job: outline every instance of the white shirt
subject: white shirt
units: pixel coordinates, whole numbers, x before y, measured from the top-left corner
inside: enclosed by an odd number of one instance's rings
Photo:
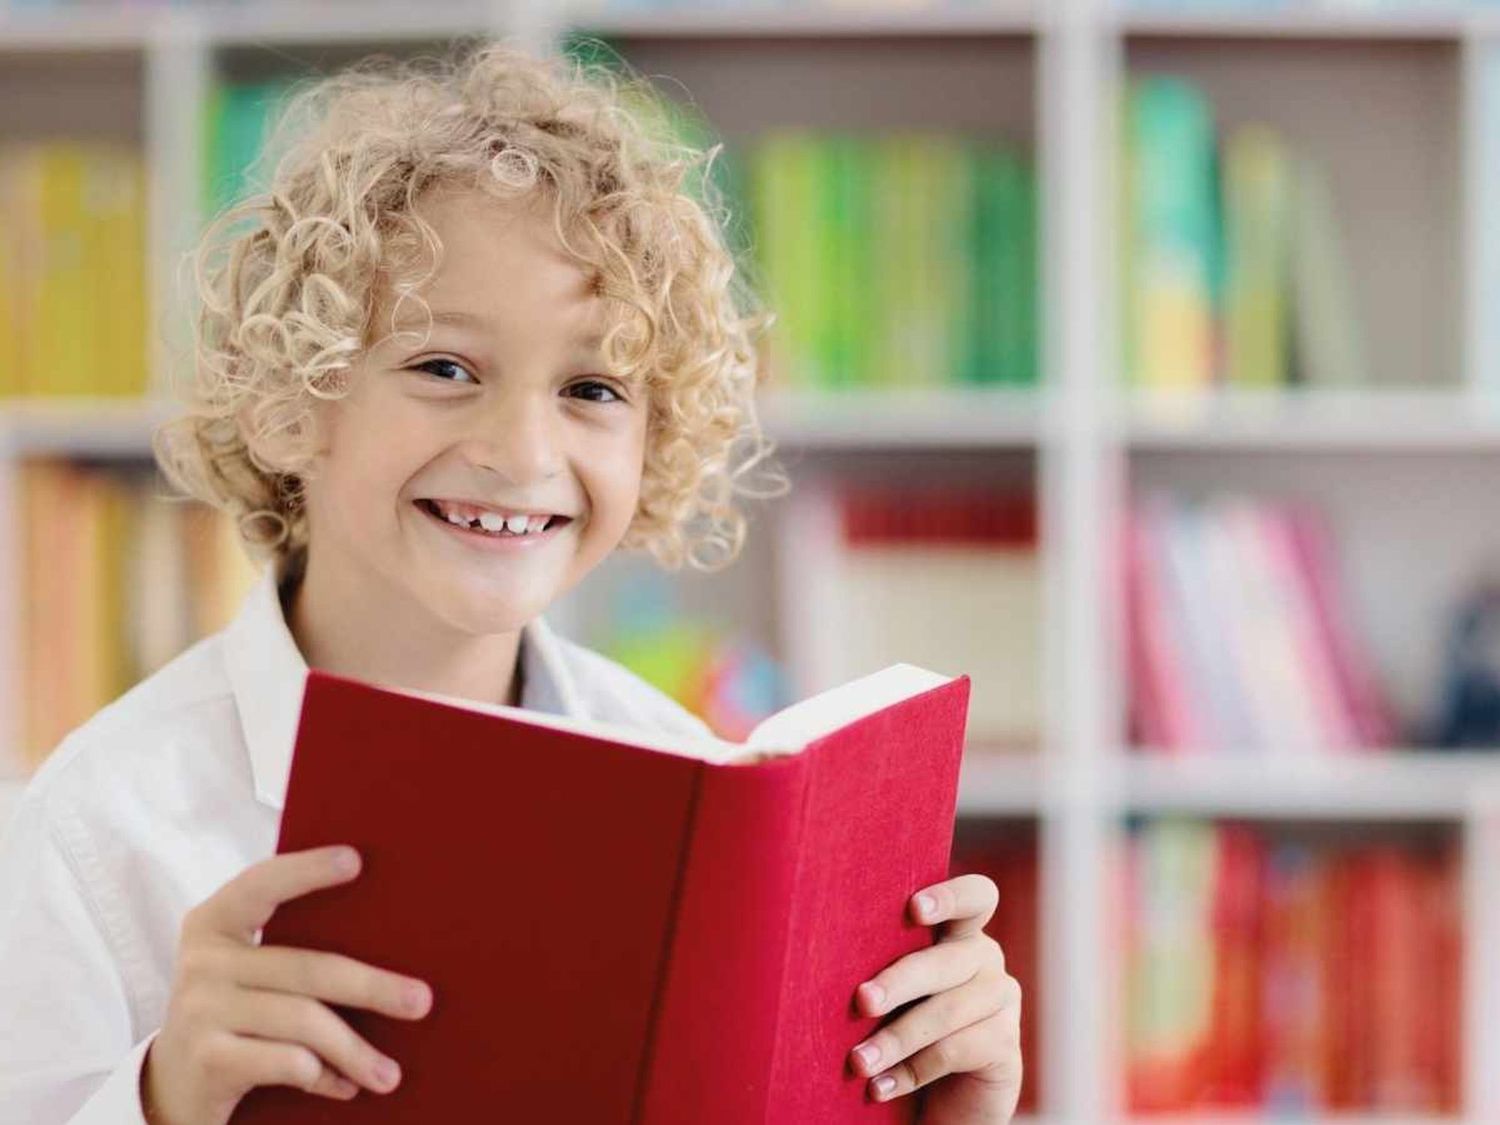
[[[0,839],[0,1122],[6,1125],[145,1125],[137,1091],[142,1060],[165,1015],[182,917],[245,868],[274,854],[307,668],[284,619],[275,570],[268,567],[229,626],[194,645],[70,733],[34,773]],[[672,733],[709,734],[706,724],[655,687],[605,656],[560,637],[539,616],[523,628],[518,657],[522,673],[522,707]]]

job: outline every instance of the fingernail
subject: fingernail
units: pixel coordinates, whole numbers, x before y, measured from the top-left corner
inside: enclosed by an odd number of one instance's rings
[[[918,895],[916,901],[920,917],[929,917],[936,913],[937,905],[935,898],[928,894],[924,893]]]
[[[411,983],[406,987],[405,1001],[407,1010],[415,1014],[425,1012],[430,1005],[432,996],[430,989],[423,983]]]
[[[867,1070],[871,1068],[878,1062],[880,1055],[879,1047],[872,1043],[865,1043],[856,1048],[855,1052]]]
[[[353,848],[342,848],[336,853],[335,862],[337,869],[341,872],[346,874],[355,872],[359,865],[359,856]]]
[[[872,1014],[879,1014],[883,1008],[886,998],[886,992],[880,985],[874,982],[866,982],[861,985],[865,998],[867,1007]]]
[[[873,1086],[877,1098],[883,1099],[891,1093],[895,1085],[895,1079],[889,1075],[883,1075],[873,1081]]]
[[[397,1085],[400,1075],[400,1068],[394,1060],[388,1059],[383,1059],[375,1065],[375,1075],[380,1086],[388,1090]]]

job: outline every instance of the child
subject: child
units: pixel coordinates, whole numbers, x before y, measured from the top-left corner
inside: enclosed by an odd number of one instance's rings
[[[426,983],[326,952],[260,946],[259,931],[280,903],[357,876],[358,856],[337,847],[274,855],[304,676],[309,666],[391,685],[649,727],[704,732],[701,721],[617,664],[551,633],[541,614],[618,546],[648,550],[667,567],[738,553],[745,523],[731,502],[745,472],[770,451],[755,422],[753,333],[763,322],[739,311],[735,275],[719,231],[682,182],[699,155],[651,138],[608,76],[494,45],[442,68],[359,69],[317,83],[295,98],[271,186],[211,226],[197,263],[202,294],[195,403],[157,436],[157,459],[174,484],[233,515],[266,570],[231,625],[194,646],[68,735],[32,778],[0,848],[0,1118],[7,1122],[220,1125],[253,1086],[283,1083],[339,1099],[395,1089],[400,1071],[331,1011],[334,1003],[420,1020],[434,1002]],[[934,907],[914,917],[941,927],[937,944],[897,961],[851,997],[868,1016],[921,999],[850,1057],[876,1098],[923,1090],[925,1121],[1006,1122],[1020,1084],[1018,989],[983,927],[996,907],[994,883],[969,874],[928,888]]]

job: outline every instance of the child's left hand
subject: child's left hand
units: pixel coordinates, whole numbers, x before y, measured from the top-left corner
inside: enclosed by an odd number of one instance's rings
[[[898,959],[856,990],[857,1010],[868,1016],[879,1016],[908,1001],[927,997],[853,1049],[850,1058],[855,1073],[871,1077],[870,1096],[884,1102],[927,1086],[921,1120],[927,1125],[1004,1125],[1013,1119],[1021,1088],[1022,1061],[1019,1043],[1020,984],[1006,972],[1001,946],[982,931],[996,909],[999,891],[991,878],[969,873],[923,889],[910,902],[913,919],[924,924],[944,923],[936,944]],[[879,1055],[867,1062],[860,1051],[873,1046]]]

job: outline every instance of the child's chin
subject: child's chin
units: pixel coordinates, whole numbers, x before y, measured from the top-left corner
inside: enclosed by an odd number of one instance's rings
[[[475,636],[511,633],[519,630],[545,608],[547,598],[534,590],[498,590],[491,588],[463,588],[455,583],[443,591],[427,591],[426,602],[434,614],[455,628]]]

